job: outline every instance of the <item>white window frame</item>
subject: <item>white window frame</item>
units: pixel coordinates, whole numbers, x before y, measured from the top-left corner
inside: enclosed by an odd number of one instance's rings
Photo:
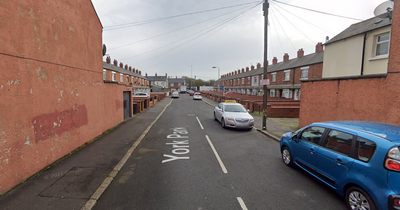
[[[390,44],[390,32],[385,32],[387,33],[383,33],[376,36],[375,47],[375,54],[374,52],[375,57],[388,57]],[[378,50],[380,45],[385,45],[383,44],[387,44],[387,52],[383,54],[378,54]],[[379,38],[384,36],[385,36],[389,37],[385,40],[379,41]]]
[[[134,81],[134,76],[132,76],[131,79],[131,83],[135,82]]]
[[[248,84],[251,84],[251,77],[248,77]]]
[[[120,82],[123,82],[123,76],[124,76],[121,72],[120,74]]]
[[[282,81],[290,81],[290,71],[292,70],[285,70],[284,73],[284,80]]]
[[[245,78],[242,78],[242,85],[246,84],[245,83]]]
[[[271,74],[271,82],[276,82],[276,74],[278,73],[274,72],[272,73]]]
[[[112,81],[116,81],[116,72],[113,71],[112,74]]]
[[[300,80],[308,80],[308,78],[309,66],[305,67],[301,67],[300,70],[301,68],[301,73]]]
[[[127,75],[126,78],[126,82],[129,83],[129,75]]]
[[[103,69],[103,79],[105,82],[106,78],[106,71],[107,70]]]
[[[254,76],[253,79],[253,85],[257,86],[258,84],[258,76]]]
[[[269,97],[276,97],[276,90],[274,89],[270,89],[270,93]]]

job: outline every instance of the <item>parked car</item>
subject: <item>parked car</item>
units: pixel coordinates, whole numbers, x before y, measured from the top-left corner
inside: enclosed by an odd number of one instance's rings
[[[174,98],[179,98],[179,92],[175,91],[176,92],[172,92],[171,97]]]
[[[228,91],[224,94],[236,94],[236,92],[234,91]]]
[[[195,94],[194,92],[193,99],[196,100],[202,100],[202,98],[201,93],[196,92]]]
[[[147,93],[143,92],[138,92],[134,94],[133,97],[149,97],[151,96]]]
[[[249,111],[244,108],[240,103],[236,103],[236,101],[234,100],[227,100],[224,102],[220,103],[215,107],[214,112],[214,119],[217,121],[221,122],[221,124],[223,128],[227,127],[243,129],[251,130],[253,127],[254,123],[254,119],[249,113]]]
[[[193,96],[195,92],[193,90],[190,90],[186,92],[191,96]]]
[[[309,173],[333,189],[345,198],[346,203],[349,209],[369,209],[373,210],[378,209],[400,209],[400,126],[375,122],[359,121],[336,121],[328,122],[314,123],[304,127],[295,132],[285,133],[282,137],[280,143],[280,148],[284,164],[288,166],[296,166]]]

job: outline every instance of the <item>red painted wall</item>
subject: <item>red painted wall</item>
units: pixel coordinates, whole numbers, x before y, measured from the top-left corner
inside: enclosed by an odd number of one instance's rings
[[[307,82],[302,82],[302,92],[300,109],[299,126],[301,127],[313,122],[336,120],[358,120],[375,121],[400,125],[400,110],[399,106],[400,102],[400,90],[398,86],[400,79],[400,58],[399,54],[400,50],[400,12],[399,1],[396,0],[394,9],[391,36],[388,73],[386,77],[358,79],[335,80]]]
[[[103,82],[102,41],[102,26],[90,1],[85,0],[69,1],[26,1],[9,0],[0,3],[0,183],[0,195],[17,184],[68,153],[99,135],[105,130],[114,126],[123,121],[123,91],[131,91],[131,88],[124,85],[107,84]]]

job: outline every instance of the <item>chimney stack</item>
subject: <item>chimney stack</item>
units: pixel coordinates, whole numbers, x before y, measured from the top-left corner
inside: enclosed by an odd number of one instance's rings
[[[259,62],[257,65],[257,69],[261,68],[261,64]]]
[[[297,58],[299,58],[304,56],[304,52],[303,48],[302,48],[298,50],[297,54]]]
[[[242,70],[242,73],[244,73],[244,69],[242,68],[241,72]],[[240,69],[239,70],[240,72]]]
[[[115,59],[114,58],[113,64],[116,66],[118,66],[118,61]]]
[[[157,73],[155,73],[155,76],[157,76]]]
[[[283,57],[283,61],[285,61],[289,60],[289,56],[288,53],[285,53]]]
[[[125,69],[128,70],[128,66],[129,65],[125,64]]]
[[[106,61],[109,65],[111,63],[111,59],[109,55],[106,59]]]
[[[315,52],[323,51],[323,46],[321,42],[318,42],[316,46],[316,51]]]
[[[120,62],[119,67],[122,68],[124,67],[122,62]]]
[[[251,70],[254,70],[255,69],[254,65],[251,65]]]
[[[273,64],[277,64],[277,60],[278,61],[276,57],[273,57],[273,62],[272,60]]]
[[[139,71],[140,76],[141,75],[141,71]]]

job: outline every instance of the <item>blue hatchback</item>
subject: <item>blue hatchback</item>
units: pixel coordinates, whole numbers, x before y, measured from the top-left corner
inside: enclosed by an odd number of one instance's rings
[[[286,133],[281,137],[280,146],[283,161],[286,166],[297,166],[306,171],[333,189],[345,198],[346,203],[349,209],[368,209],[373,210],[378,209],[382,210],[387,209],[400,209],[400,126],[375,122],[357,121],[334,121],[328,122],[314,123],[304,127],[295,132]]]

